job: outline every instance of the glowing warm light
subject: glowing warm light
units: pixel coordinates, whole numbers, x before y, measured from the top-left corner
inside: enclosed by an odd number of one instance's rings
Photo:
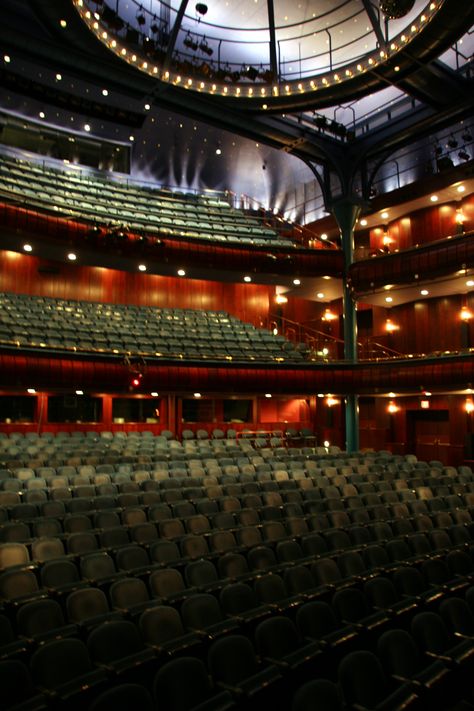
[[[317,294],[317,298],[319,299],[323,299],[325,295],[324,294],[323,292],[318,292]]]
[[[28,388],[27,391],[28,394],[35,394],[36,392],[37,391],[33,388]]]
[[[186,273],[184,269],[178,269],[177,274],[182,277],[186,275]]]
[[[387,411],[391,414],[393,414],[399,411],[399,409],[397,405],[392,401],[388,404]]]
[[[324,241],[325,241],[329,238],[328,237],[326,233],[322,233],[320,236],[320,239]]]
[[[77,259],[77,255],[74,253],[69,253],[67,256],[68,260],[73,261],[75,261]]]
[[[420,292],[420,293],[422,296],[426,296],[429,295],[429,291],[426,289],[422,289]]]
[[[201,393],[197,392],[194,393],[194,398],[200,398],[202,397]]]
[[[155,391],[154,391],[149,394],[153,397],[158,397],[159,395],[159,393]]]
[[[76,390],[75,393],[77,395],[82,395],[85,393],[81,390]]]
[[[32,252],[33,249],[31,245],[29,244],[24,244],[23,246],[23,250],[26,252]]]
[[[468,414],[472,413],[474,410],[474,403],[471,399],[467,399],[464,406],[465,410]]]
[[[252,279],[250,276],[246,275],[247,276],[244,276],[243,280],[245,281],[243,282],[249,283],[253,280]]]
[[[466,218],[462,210],[462,208],[456,209],[455,222],[458,224],[462,225],[466,220]]]
[[[437,195],[431,195],[430,200],[432,202],[437,202],[439,198],[438,197]]]
[[[293,279],[293,283],[296,287],[297,286],[301,284],[301,280],[297,278]]]
[[[265,398],[272,398],[272,394],[270,393],[265,393]]]
[[[389,213],[387,211],[383,211],[382,213],[381,211],[381,216],[383,219],[387,219],[389,217]]]
[[[466,286],[470,287],[474,287],[474,280],[469,280],[466,282]]]
[[[326,404],[328,407],[332,407],[338,404],[339,404],[340,401],[339,400],[328,395],[326,399]]]
[[[391,296],[387,296],[385,299],[385,302],[390,303],[394,302],[393,301],[393,298]]]
[[[275,298],[275,302],[278,304],[284,304],[288,302],[288,301],[287,297],[281,294],[277,294]]]
[[[428,400],[421,400],[421,402],[420,404],[422,409],[429,409],[430,407],[430,401]]]
[[[138,267],[138,270],[142,272],[145,272],[147,269],[146,265],[142,264],[141,263]]]
[[[365,218],[364,218],[360,220],[360,225],[364,227],[367,226],[368,222]]]
[[[473,315],[471,311],[465,306],[463,306],[460,313],[460,319],[464,321],[467,321],[471,319]]]
[[[326,309],[323,316],[322,315],[322,320],[327,321],[331,321],[336,319],[338,317],[329,310],[331,309]]]
[[[399,330],[399,326],[391,321],[390,319],[387,319],[385,325],[385,330],[390,333]]]
[[[459,185],[457,188],[457,192],[461,193],[465,192],[466,189],[464,185]]]
[[[326,439],[323,443],[323,445],[325,448],[329,448],[330,444],[331,443],[327,440]]]

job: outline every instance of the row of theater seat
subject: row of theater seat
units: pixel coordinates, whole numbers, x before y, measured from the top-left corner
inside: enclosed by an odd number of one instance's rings
[[[209,241],[269,247],[283,247],[291,249],[294,245],[288,238],[282,237],[274,230],[260,223],[240,210],[233,208],[225,199],[194,195],[187,198],[182,194],[143,189],[138,186],[129,186],[110,181],[97,180],[92,175],[79,180],[77,175],[66,170],[59,173],[46,167],[0,157],[1,172],[0,191],[7,197],[22,198],[32,205],[65,216],[119,228],[142,232],[157,233],[179,238],[204,239]]]
[[[117,610],[111,612],[103,590],[79,588],[66,596],[67,623],[58,600],[39,600],[27,602],[16,610],[14,625],[5,614],[1,620],[5,648],[4,659],[29,659],[29,666],[37,682],[68,697],[71,689],[62,688],[62,681],[78,681],[73,687],[78,695],[84,682],[80,665],[68,670],[53,662],[49,655],[76,646],[46,641],[52,638],[69,641],[71,637],[86,639],[90,658],[96,664],[105,664],[113,680],[137,681],[137,673],[163,670],[163,656],[191,653],[201,660],[208,656],[209,670],[216,681],[233,679],[234,704],[242,700],[241,693],[258,693],[259,702],[273,698],[268,688],[283,673],[287,693],[293,694],[302,681],[326,675],[334,679],[334,665],[346,659],[347,652],[357,646],[376,650],[386,665],[397,665],[412,676],[431,670],[417,692],[425,694],[441,675],[446,683],[459,685],[459,674],[448,673],[456,668],[468,673],[472,662],[473,640],[459,643],[453,633],[472,633],[474,626],[472,611],[474,590],[468,587],[472,574],[472,559],[468,556],[466,575],[458,575],[452,589],[443,581],[426,579],[417,568],[404,566],[394,569],[388,576],[370,575],[365,582],[347,587],[347,580],[335,587],[311,589],[302,585],[296,594],[288,596],[288,588],[280,577],[272,573],[256,577],[254,593],[247,583],[229,583],[220,589],[219,600],[208,592],[179,597],[179,605],[154,604],[143,598],[144,580],[125,577],[112,583],[108,593]],[[388,694],[380,685],[379,673],[371,657],[366,659],[367,669],[373,668],[377,690],[371,692],[381,700]],[[180,709],[194,708],[197,699],[182,704],[178,695],[162,708]],[[421,661],[421,652],[427,649],[438,662],[434,668]],[[369,688],[346,701],[353,702],[371,698]],[[38,677],[39,661],[44,657],[50,660],[43,668],[48,680]],[[360,675],[360,655],[349,657]],[[402,660],[394,652],[411,649],[408,659]],[[295,704],[310,691],[296,693]],[[219,643],[209,649],[209,643],[218,637]],[[432,612],[438,604],[441,617]],[[257,663],[256,650],[264,664]],[[13,625],[20,636],[16,642]],[[399,634],[403,624],[406,634]],[[158,709],[163,698],[159,693]],[[466,602],[459,596],[466,593]]]
[[[114,354],[126,352],[145,353],[154,357],[193,358],[233,358],[247,360],[262,360],[293,361],[304,360],[304,356],[309,350],[304,343],[295,345],[282,336],[241,321],[225,312],[211,312],[183,309],[181,314],[177,309],[143,307],[132,310],[127,306],[118,304],[108,305],[91,302],[64,300],[13,293],[0,293],[0,341],[18,346],[42,349],[54,348],[104,352]]]
[[[75,708],[112,703],[113,686],[123,681],[125,700],[128,687],[153,708],[190,711],[201,698],[204,709],[235,707],[246,711],[264,706],[301,711],[314,707],[315,684],[324,687],[335,706],[321,707],[322,711],[336,711],[373,700],[385,701],[388,669],[378,647],[383,635],[393,633],[405,650],[422,644],[413,620],[464,594],[474,579],[472,551],[472,472],[385,455],[308,459],[316,453],[277,454],[275,449],[267,459],[251,448],[232,464],[212,464],[214,475],[187,461],[141,464],[144,468],[103,472],[68,473],[64,482],[29,471],[22,480],[10,475],[3,480],[19,487],[2,493],[14,496],[2,511],[0,558],[7,563],[0,575],[0,630],[4,628],[0,666],[14,663],[36,704],[51,704],[50,689],[57,688],[56,707]],[[465,698],[468,690],[443,660],[445,685],[432,694],[411,682],[400,693],[404,703],[429,703],[445,711],[447,698]],[[177,684],[167,698],[164,687],[152,684],[159,675],[185,673],[181,656],[192,680],[192,668],[207,684],[184,699]],[[372,697],[350,696],[343,669],[369,669],[377,689]],[[73,672],[52,666],[52,657],[71,643],[89,663]],[[116,650],[106,663],[108,676],[95,683],[92,675],[99,673],[97,648]],[[469,645],[455,651],[443,640],[459,667],[468,657]],[[91,677],[87,694],[78,670],[84,668]],[[40,495],[38,502],[20,503],[29,492]],[[235,669],[235,679],[226,678],[223,669]],[[361,649],[370,654],[359,668]],[[402,641],[397,631],[402,623],[405,636]],[[39,667],[49,680],[40,682]],[[39,684],[50,692],[37,695]],[[243,669],[242,653],[250,662]]]

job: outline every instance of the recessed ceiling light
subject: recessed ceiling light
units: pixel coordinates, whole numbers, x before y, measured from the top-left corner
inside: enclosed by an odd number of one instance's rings
[[[420,292],[421,295],[426,296],[430,293],[429,292],[427,289],[422,289]]]
[[[366,227],[368,223],[366,219],[364,218],[360,220],[360,225]]]
[[[393,302],[393,298],[391,296],[387,296],[385,299],[386,302],[389,303]]]
[[[325,275],[322,278],[325,280],[330,280],[331,278],[331,276]]]
[[[396,393],[392,392],[389,392],[388,395],[388,397],[396,397]]]
[[[57,81],[61,81],[62,79],[62,75],[59,73],[57,73],[55,78],[56,78]]]
[[[84,394],[83,390],[76,390],[75,393],[77,395],[82,395]]]
[[[88,123],[84,124],[84,131],[89,132],[91,131],[91,127],[90,124],[86,124]]]
[[[62,28],[66,28],[67,26],[67,21],[65,19],[61,19],[59,23]]]
[[[130,135],[129,138],[129,139],[132,143],[135,139],[133,135]]]
[[[243,279],[245,283],[250,283],[252,280],[250,276],[246,275]]]
[[[474,287],[474,280],[469,280],[466,282],[466,286],[470,287]]]
[[[159,393],[155,391],[154,391],[149,394],[153,397],[158,397],[159,395]]]
[[[293,280],[293,285],[297,286],[301,284],[301,283],[300,279],[296,278],[294,279]]]
[[[381,211],[381,216],[383,219],[387,219],[389,217],[389,213],[387,211],[383,211],[382,213]]]
[[[438,197],[437,195],[431,195],[430,197],[430,201],[433,202],[437,202],[439,198]]]
[[[329,238],[328,237],[326,233],[322,233],[320,236],[320,239],[324,241],[325,241]]]
[[[272,394],[270,393],[265,393],[265,398],[272,398]]]
[[[26,252],[31,252],[33,248],[32,247],[30,244],[24,244],[23,246],[23,250]]]
[[[139,264],[138,266],[138,270],[142,272],[145,272],[147,269],[146,265],[142,264]]]
[[[72,253],[68,253],[67,258],[71,261],[75,261],[77,259],[77,255],[76,254],[71,252]]]
[[[196,398],[201,398],[202,395],[200,394],[202,393],[196,392],[194,394],[195,399]]]
[[[317,298],[322,299],[323,299],[325,295],[324,294],[323,292],[318,292],[317,294]]]
[[[218,147],[215,151],[216,156],[217,155],[221,155],[222,154],[222,150],[219,148]]]
[[[39,117],[42,119],[46,118],[45,117],[45,113],[42,111],[39,112]]]
[[[107,89],[103,89],[102,91],[102,95],[106,97],[106,95],[107,97],[109,93]]]
[[[149,103],[146,103],[144,107],[145,110],[148,111],[149,111],[151,107]]]
[[[10,63],[11,59],[9,55],[4,55],[4,62],[6,63]]]
[[[35,394],[36,392],[37,391],[33,388],[28,388],[27,391],[27,393],[31,394]]]
[[[457,192],[461,193],[465,192],[466,189],[464,185],[459,185],[457,188]]]
[[[186,275],[186,273],[184,269],[178,269],[177,274],[182,277]]]

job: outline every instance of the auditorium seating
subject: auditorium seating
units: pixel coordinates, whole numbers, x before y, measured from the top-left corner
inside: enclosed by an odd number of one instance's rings
[[[116,227],[136,233],[145,233],[151,236],[166,236],[176,239],[196,239],[214,242],[230,246],[237,245],[272,248],[277,247],[292,248],[296,246],[291,240],[232,206],[226,196],[212,191],[203,194],[185,193],[125,182],[104,179],[103,174],[86,173],[67,169],[61,170],[21,159],[0,156],[0,192],[6,200],[22,201],[30,207],[112,229]]]
[[[15,433],[0,438],[0,675],[24,680],[22,706],[5,681],[7,708],[47,708],[53,698],[57,707],[103,709],[117,687],[124,686],[124,696],[134,690],[151,708],[200,709],[257,709],[263,706],[300,711],[314,707],[326,709],[395,708],[471,708],[470,674],[474,658],[474,579],[473,512],[474,475],[469,467],[452,467],[385,452],[358,452],[350,455],[335,448],[301,447],[254,447],[250,439],[177,440],[163,436],[85,433],[25,436]],[[96,464],[65,464],[73,451],[81,462],[94,450]],[[59,662],[65,657],[78,661],[72,668]],[[179,691],[184,678],[190,686],[186,693]]]
[[[257,361],[272,362],[304,362],[307,354],[304,349],[280,336],[242,321],[224,311],[208,311],[193,309],[157,308],[81,301],[64,300],[10,293],[0,293],[0,343],[18,348],[95,353],[107,353],[111,355],[137,354],[153,358],[176,359]]]

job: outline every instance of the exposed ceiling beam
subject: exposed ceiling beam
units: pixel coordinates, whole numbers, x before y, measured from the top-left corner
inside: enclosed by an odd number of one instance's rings
[[[362,3],[366,11],[380,47],[383,48],[386,46],[387,42],[381,27],[380,24],[379,18],[372,4],[371,0],[362,0]]]
[[[274,0],[267,0],[268,13],[269,33],[270,66],[271,71],[276,79],[278,76],[278,67],[276,47],[275,15],[274,12]]]
[[[187,8],[188,0],[182,0],[171,32],[163,65],[163,69],[168,69],[171,61],[173,52],[175,47],[179,32],[186,9]]]

